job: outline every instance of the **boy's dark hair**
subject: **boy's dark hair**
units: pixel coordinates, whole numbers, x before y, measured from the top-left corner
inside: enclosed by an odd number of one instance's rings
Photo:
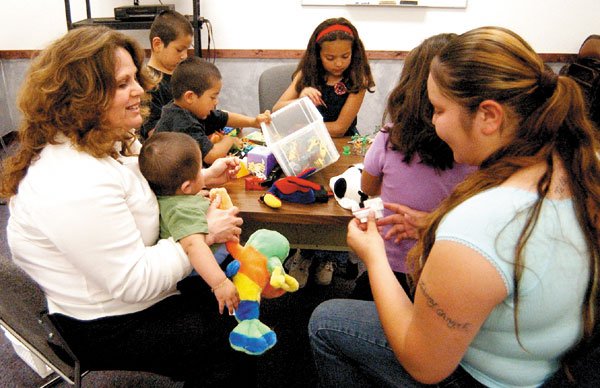
[[[190,135],[179,132],[160,132],[152,135],[143,145],[139,157],[139,166],[140,170],[156,195],[174,195],[185,181],[194,179],[202,165],[201,162],[201,152],[198,144]]]
[[[392,149],[404,153],[404,163],[410,163],[415,154],[419,155],[423,164],[441,170],[452,168],[454,162],[453,153],[449,146],[437,136],[432,121],[433,108],[428,98],[427,89],[427,82],[431,61],[457,34],[439,34],[424,40],[421,44],[410,51],[405,60],[398,83],[389,96],[384,114],[383,121],[390,120],[392,125],[387,129]]]
[[[348,40],[352,42],[352,59],[350,64],[343,74],[343,80],[349,92],[356,93],[366,88],[370,92],[374,92],[375,83],[370,68],[365,49],[356,29],[351,22],[344,18],[330,18],[319,24],[313,32],[310,38],[305,52],[298,65],[293,75],[294,77],[298,71],[302,71],[302,77],[296,85],[296,90],[299,94],[306,87],[317,87],[322,84],[325,76],[325,70],[320,60],[321,43],[336,40]],[[317,38],[321,32],[332,25],[337,25],[348,27],[352,34],[347,33],[339,30],[328,33],[317,41]]]
[[[178,38],[178,37],[183,36],[193,35],[193,28],[189,20],[183,15],[176,11],[167,10],[162,12],[157,16],[155,18],[151,26],[149,38],[151,44],[154,37],[160,38],[165,47]]]
[[[600,35],[590,35],[584,41],[581,46],[576,61],[566,65],[561,69],[560,74],[568,76],[575,80],[582,90],[586,102],[586,106],[590,118],[599,130],[600,128]]]
[[[221,79],[221,75],[217,67],[213,64],[197,57],[189,57],[178,64],[172,75],[171,82],[171,87],[173,98],[178,99],[187,91],[191,91],[200,96],[207,90],[213,87],[214,83]]]
[[[584,41],[581,46],[578,54],[578,58],[592,58],[600,60],[600,35],[592,34],[587,37]]]

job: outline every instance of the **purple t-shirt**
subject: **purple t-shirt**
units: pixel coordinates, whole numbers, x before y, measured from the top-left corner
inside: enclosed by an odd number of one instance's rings
[[[476,169],[476,167],[455,163],[452,169],[439,171],[422,163],[420,157],[415,154],[410,164],[403,163],[404,153],[392,150],[388,142],[389,134],[385,132],[379,132],[365,155],[364,164],[365,171],[373,176],[381,178],[381,198],[384,202],[399,203],[416,210],[429,212],[435,209],[467,175]],[[415,240],[403,240],[398,244],[392,239],[385,241],[386,252],[392,269],[396,272],[406,272],[406,258],[408,251],[415,245]],[[389,210],[384,208],[384,217],[393,213]],[[383,235],[388,231],[391,226],[384,226]]]

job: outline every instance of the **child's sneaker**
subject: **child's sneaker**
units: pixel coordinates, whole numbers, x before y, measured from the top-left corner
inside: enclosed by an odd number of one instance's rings
[[[293,277],[298,281],[299,288],[303,288],[306,284],[308,279],[309,274],[309,270],[312,263],[312,259],[310,258],[303,257],[300,249],[297,249],[296,253],[290,258],[286,262],[288,270],[288,274]]]
[[[291,267],[297,265],[297,264],[301,257],[300,255],[302,250],[298,249],[294,249],[289,252],[292,253],[293,251],[293,254],[287,258],[283,264],[284,267],[288,274],[289,274]]]
[[[320,262],[317,268],[315,275],[315,280],[317,284],[325,286],[331,283],[334,270],[334,265],[332,261],[325,260]]]

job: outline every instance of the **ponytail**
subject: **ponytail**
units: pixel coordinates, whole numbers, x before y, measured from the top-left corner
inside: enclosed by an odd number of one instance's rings
[[[515,122],[516,131],[511,142],[488,157],[481,165],[480,170],[472,174],[431,214],[428,225],[421,233],[422,237],[408,256],[413,287],[417,282],[434,243],[436,230],[443,217],[462,202],[483,191],[498,186],[519,170],[541,162],[546,164],[547,170],[537,183],[538,199],[533,205],[515,248],[515,287],[513,295],[515,308],[515,325],[518,339],[518,321],[519,283],[522,270],[526,264],[522,253],[531,232],[535,228],[541,205],[548,193],[551,181],[554,160],[558,159],[564,166],[573,199],[575,214],[582,229],[590,256],[590,277],[583,307],[584,341],[570,354],[581,354],[582,347],[598,329],[598,282],[600,275],[600,224],[599,220],[600,202],[600,144],[597,131],[587,115],[582,92],[573,80],[563,76],[556,76],[522,38],[505,28],[483,27],[463,34],[451,41],[433,61],[430,73],[442,93],[469,111],[474,111],[482,101],[489,99],[501,103]]]

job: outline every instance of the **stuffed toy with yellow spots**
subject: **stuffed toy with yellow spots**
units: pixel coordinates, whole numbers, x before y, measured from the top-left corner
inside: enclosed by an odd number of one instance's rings
[[[240,302],[234,315],[239,324],[231,331],[229,338],[231,346],[236,350],[252,355],[260,355],[275,345],[277,340],[276,335],[271,329],[259,320],[260,297],[271,298],[280,296],[287,292],[297,291],[299,287],[297,280],[285,273],[283,263],[289,253],[289,241],[280,233],[272,230],[260,229],[252,234],[244,246],[234,242],[226,242],[226,247],[235,260],[227,266],[226,275],[231,278],[239,293]],[[211,190],[210,195],[212,200],[217,194],[221,196],[221,209],[232,206],[230,198],[225,189],[220,188]]]

